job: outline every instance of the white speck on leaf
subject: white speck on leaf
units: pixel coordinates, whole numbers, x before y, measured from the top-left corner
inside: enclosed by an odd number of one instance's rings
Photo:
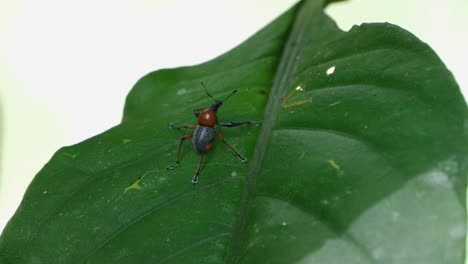
[[[464,238],[466,232],[466,228],[464,224],[460,223],[460,224],[453,225],[449,230],[449,234],[451,238],[456,239]]]
[[[444,172],[438,169],[434,169],[426,173],[423,177],[423,181],[427,184],[434,187],[450,188],[452,187],[452,183],[450,180],[448,175]]]
[[[373,250],[372,251],[372,257],[377,260],[382,258],[384,254],[384,250],[381,248],[377,248]]]
[[[180,89],[175,93],[178,95],[183,95],[187,93],[187,90],[184,88]]]
[[[392,214],[392,218],[394,222],[398,221],[400,216],[400,213],[397,211],[393,211]]]
[[[454,175],[458,174],[459,170],[459,166],[457,162],[451,158],[440,163],[438,167],[443,171],[450,175]]]
[[[164,177],[159,177],[158,180],[159,183],[165,182],[166,180],[166,178]]]
[[[328,68],[326,72],[328,76],[334,73],[336,67],[335,66],[331,66],[333,67]]]

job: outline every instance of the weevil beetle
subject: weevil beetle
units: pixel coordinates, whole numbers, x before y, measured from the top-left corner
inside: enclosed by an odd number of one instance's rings
[[[249,124],[257,126],[261,126],[261,123],[252,121],[234,122],[218,122],[217,115],[217,111],[228,98],[238,91],[236,89],[228,95],[223,101],[215,99],[208,91],[203,82],[201,83],[207,95],[215,101],[209,108],[192,110],[198,119],[198,125],[189,125],[175,126],[169,123],[169,128],[174,129],[186,128],[187,129],[195,129],[194,134],[187,134],[180,139],[180,141],[176,161],[167,167],[168,171],[174,169],[180,162],[182,146],[185,141],[191,139],[194,147],[200,155],[199,163],[192,181],[193,185],[198,183],[199,175],[203,165],[204,156],[213,146],[215,135],[232,151],[238,156],[241,162],[245,162],[248,160],[227,142],[222,134],[215,130],[215,125],[218,125],[226,127],[233,127],[245,124]]]

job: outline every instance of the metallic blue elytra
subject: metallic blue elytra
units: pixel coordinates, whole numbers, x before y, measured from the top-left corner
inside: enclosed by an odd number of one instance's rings
[[[204,126],[200,125],[198,125],[193,135],[192,141],[195,148],[200,154],[202,153],[206,153],[207,151],[206,147],[209,143],[213,142],[215,134],[214,129],[211,127]]]

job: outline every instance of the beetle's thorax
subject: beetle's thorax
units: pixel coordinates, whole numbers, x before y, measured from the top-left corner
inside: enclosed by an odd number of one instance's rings
[[[198,117],[198,124],[204,126],[210,127],[214,127],[216,125],[217,121],[216,111],[210,108],[203,110]]]

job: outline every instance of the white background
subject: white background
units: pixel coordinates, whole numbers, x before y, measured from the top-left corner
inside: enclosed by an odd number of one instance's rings
[[[295,3],[293,0],[261,1],[238,0],[234,1],[131,0],[86,0],[76,1],[54,0],[3,0],[0,4],[0,232],[17,207],[27,186],[35,175],[59,147],[77,143],[101,132],[119,123],[126,95],[137,80],[148,72],[158,69],[201,63],[233,48]],[[391,0],[356,0],[332,5],[327,10],[345,31],[355,24],[366,22],[390,22],[404,27],[432,46],[453,73],[466,96],[468,84],[468,1],[464,0]]]

